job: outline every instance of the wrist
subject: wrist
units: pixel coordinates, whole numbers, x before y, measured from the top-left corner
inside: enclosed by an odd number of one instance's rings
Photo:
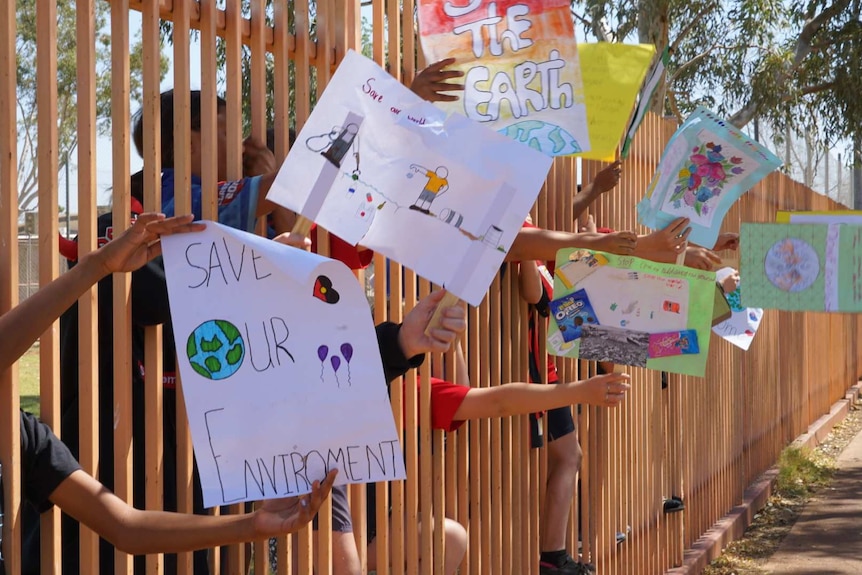
[[[410,346],[402,328],[402,323],[397,326],[398,333],[397,336],[397,340],[400,348],[405,358],[409,360],[411,358],[421,354]]]
[[[80,258],[75,268],[80,268],[80,273],[88,279],[95,283],[112,273],[107,264],[104,256],[99,249],[88,253]]]

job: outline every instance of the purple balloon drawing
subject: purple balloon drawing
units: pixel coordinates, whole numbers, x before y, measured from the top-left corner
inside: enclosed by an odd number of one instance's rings
[[[350,367],[350,363],[353,353],[353,346],[349,343],[343,343],[340,347],[341,353],[347,363],[348,386],[352,386]]]
[[[321,372],[320,377],[322,383],[324,380],[324,361],[328,355],[328,346],[324,345],[320,345],[317,351],[318,355],[321,362]]]
[[[341,364],[341,358],[336,355],[334,355],[329,359],[335,375],[336,381],[340,389],[340,382],[337,375],[337,372]]]
[[[341,354],[347,362],[348,364],[351,360],[353,353],[353,349],[351,343],[343,343],[340,347]]]

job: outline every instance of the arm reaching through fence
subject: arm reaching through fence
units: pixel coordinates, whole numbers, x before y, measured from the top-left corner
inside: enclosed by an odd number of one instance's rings
[[[129,229],[113,241],[81,258],[78,264],[0,318],[0,332],[3,336],[4,343],[0,348],[0,371],[7,369],[25,352],[52,323],[88,289],[104,277],[114,272],[127,272],[137,269],[161,253],[160,238],[165,235],[203,230],[205,226],[200,223],[192,223],[192,215],[165,219],[164,214],[142,214]]]

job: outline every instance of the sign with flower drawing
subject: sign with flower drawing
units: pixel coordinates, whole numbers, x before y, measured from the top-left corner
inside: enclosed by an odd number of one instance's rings
[[[731,205],[744,193],[781,164],[780,160],[770,151],[706,109],[698,108],[682,125],[672,137],[666,147],[645,197],[638,205],[639,220],[643,224],[656,229],[663,228],[680,216],[690,218],[692,230],[689,241],[711,248],[717,239],[723,219]]]

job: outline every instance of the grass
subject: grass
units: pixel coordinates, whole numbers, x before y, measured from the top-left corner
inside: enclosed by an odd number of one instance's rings
[[[19,388],[21,408],[38,416],[40,412],[39,381],[39,347],[37,343],[27,351],[22,357],[19,362]]]

